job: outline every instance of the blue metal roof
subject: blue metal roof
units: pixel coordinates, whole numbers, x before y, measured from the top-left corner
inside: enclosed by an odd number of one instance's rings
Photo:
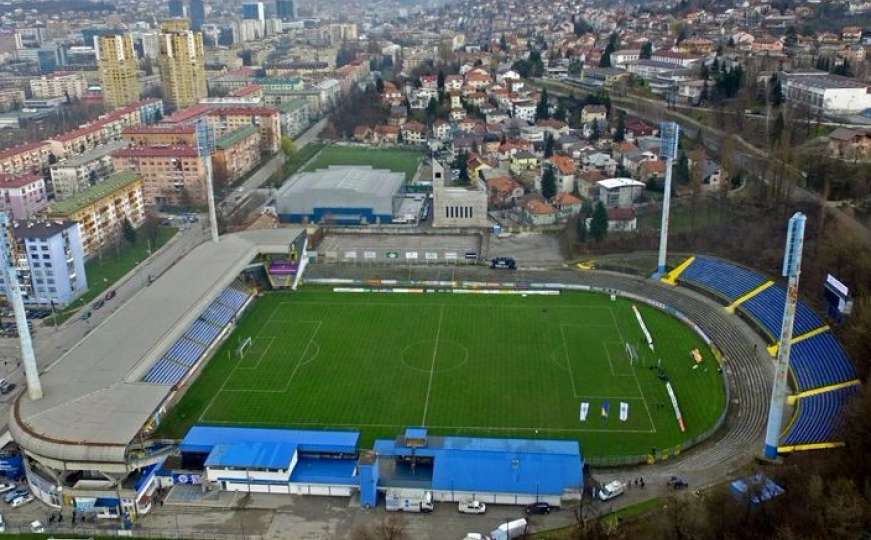
[[[405,438],[419,439],[423,439],[427,438],[427,428],[407,428],[405,431]]]
[[[356,469],[356,460],[321,459],[315,458],[300,458],[297,463],[291,475],[290,482],[331,484],[348,485],[358,485],[358,480],[354,473]]]
[[[285,443],[294,445],[302,452],[333,452],[352,453],[356,452],[359,435],[357,431],[294,430],[285,429],[228,427],[198,425],[191,428],[180,444],[180,451],[191,453],[210,453],[214,447],[220,444],[249,443]]]
[[[234,467],[258,469],[288,469],[293,456],[297,449],[296,444],[283,442],[239,442],[241,443],[219,444],[214,446],[205,463],[206,467]]]
[[[396,446],[396,440],[377,440],[374,446],[379,456],[431,456],[434,460],[432,489],[443,490],[540,494],[560,494],[567,489],[579,489],[582,483],[582,460],[579,443],[574,441],[488,438],[454,437],[430,437],[428,447],[416,449]]]
[[[436,490],[479,491],[510,493],[562,494],[566,489],[579,489],[582,481],[582,467],[579,453],[575,455],[534,454],[507,452],[446,451],[435,458],[432,486]]]

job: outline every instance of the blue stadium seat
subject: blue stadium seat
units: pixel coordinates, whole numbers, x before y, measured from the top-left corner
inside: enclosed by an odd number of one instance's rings
[[[247,299],[248,295],[232,287],[229,287],[220,294],[216,301],[225,307],[230,308],[233,312],[237,312],[240,309]]]
[[[163,385],[174,385],[183,378],[187,371],[185,368],[163,357],[155,363],[143,379],[144,382]]]
[[[205,350],[205,347],[188,339],[180,338],[167,352],[164,357],[172,360],[177,363],[187,367],[193,366],[199,359]]]
[[[697,256],[689,267],[685,269],[677,279],[682,282],[686,282],[706,290],[731,302],[761,285],[767,281],[765,277],[755,272],[734,264],[716,259],[701,256]]]
[[[790,365],[799,391],[803,391],[853,380],[857,378],[854,368],[846,353],[836,338],[829,332],[825,332],[794,344],[791,349]]]
[[[213,302],[204,312],[201,316],[202,319],[215,325],[222,328],[230,322],[234,315],[234,311]]]
[[[848,399],[858,393],[858,386],[851,386],[799,399],[798,408],[795,419],[782,439],[781,445],[793,445],[832,442],[836,442],[838,425],[842,410]]]
[[[201,320],[196,320],[191,326],[185,334],[185,337],[191,340],[206,346],[211,344],[220,332],[218,328]]]
[[[778,285],[774,285],[754,296],[739,306],[740,310],[754,318],[775,341],[780,334],[786,296],[786,290]],[[810,307],[800,301],[797,305],[793,330],[793,335],[798,336],[825,325],[816,315]]]

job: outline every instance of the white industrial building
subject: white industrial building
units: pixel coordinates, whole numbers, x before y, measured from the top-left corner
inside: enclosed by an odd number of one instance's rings
[[[841,76],[824,74],[825,75],[801,75],[787,77],[783,89],[786,100],[793,105],[802,105],[807,107],[812,111],[828,115],[851,114],[860,114],[871,107],[871,86],[856,79]]]

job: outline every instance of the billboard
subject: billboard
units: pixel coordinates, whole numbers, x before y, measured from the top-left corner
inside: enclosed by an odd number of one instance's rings
[[[825,281],[823,294],[827,310],[827,315],[832,319],[840,323],[845,315],[851,314],[853,303],[849,289],[845,284],[832,275],[828,274]]]

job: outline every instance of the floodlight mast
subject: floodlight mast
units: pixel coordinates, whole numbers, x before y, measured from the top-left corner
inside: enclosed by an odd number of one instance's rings
[[[5,212],[0,212],[0,262],[5,280],[5,290],[8,301],[13,307],[19,339],[27,385],[28,396],[35,401],[41,399],[43,395],[39,374],[22,296],[19,284],[15,260],[12,250],[12,238],[11,223]]]
[[[778,454],[778,446],[782,422],[784,405],[787,395],[787,381],[794,321],[798,296],[798,291],[806,218],[804,214],[797,212],[789,220],[787,237],[782,270],[782,276],[789,278],[777,356],[775,363],[775,372],[763,455],[768,459],[776,459]]]

